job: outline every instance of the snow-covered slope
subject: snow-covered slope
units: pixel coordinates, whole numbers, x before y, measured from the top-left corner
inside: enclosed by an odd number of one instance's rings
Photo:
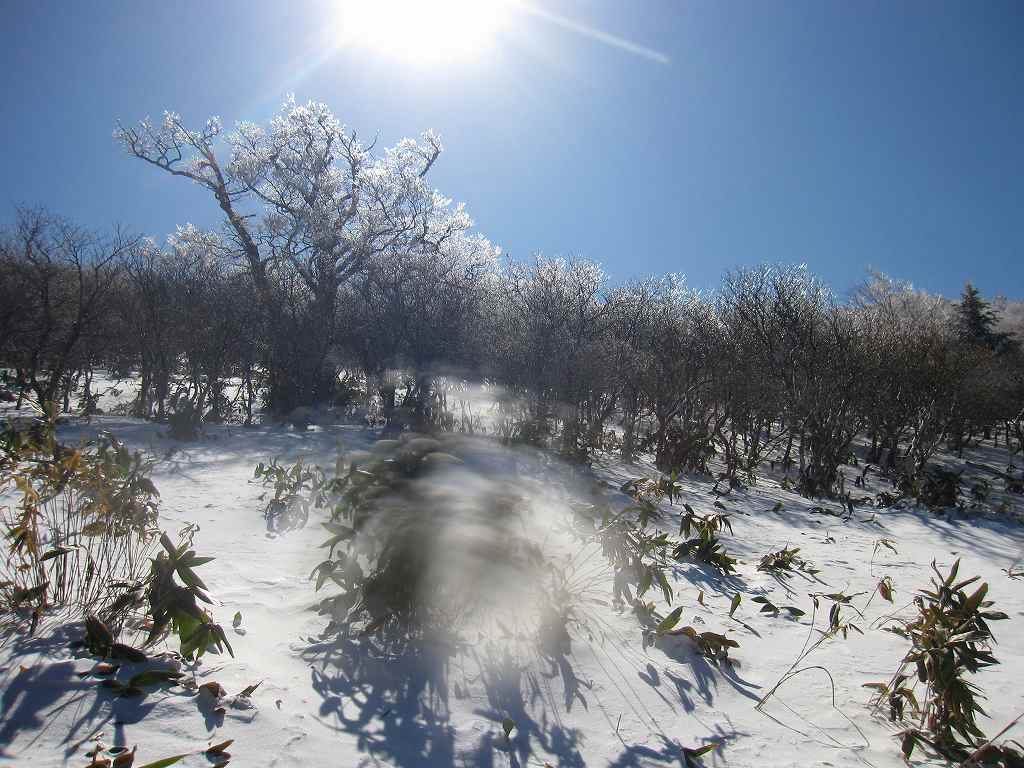
[[[92,665],[67,647],[81,626],[47,623],[36,638],[9,637],[0,651],[0,766],[86,765],[93,741],[138,747],[136,766],[173,754],[196,752],[179,764],[205,767],[215,761],[200,752],[210,744],[231,739],[232,764],[247,766],[627,766],[686,765],[683,750],[716,741],[718,748],[700,759],[708,766],[901,765],[893,726],[864,706],[872,693],[861,684],[889,679],[906,649],[904,640],[880,628],[888,614],[907,611],[915,590],[927,586],[932,559],[944,570],[959,557],[961,575],[980,574],[990,585],[989,596],[1011,619],[993,623],[1001,664],[975,677],[988,697],[985,731],[994,733],[1024,708],[1024,581],[1005,572],[1024,553],[1024,529],[1006,520],[949,518],[918,510],[859,508],[850,520],[832,514],[768,481],[718,497],[706,477],[683,478],[683,499],[701,514],[721,503],[732,515],[733,533],[722,536],[727,549],[741,560],[735,575],[721,576],[704,567],[682,563],[673,575],[675,604],[684,606],[682,623],[727,634],[739,643],[732,666],[708,663],[685,638],[666,638],[645,650],[636,616],[610,603],[611,572],[596,549],[588,552],[565,532],[574,485],[569,479],[533,496],[533,523],[550,556],[577,568],[580,624],[563,654],[540,648],[532,638],[482,625],[463,629],[462,642],[408,659],[377,657],[357,642],[323,634],[328,620],[316,614],[310,571],[323,557],[323,531],[313,519],[305,529],[270,537],[261,516],[263,487],[250,481],[255,463],[277,455],[288,461],[302,456],[331,467],[340,450],[365,446],[374,436],[355,427],[320,427],[301,433],[279,427],[212,427],[198,444],[172,444],[153,424],[111,416],[64,428],[61,438],[71,441],[102,428],[161,458],[153,477],[161,495],[161,528],[172,532],[190,521],[200,525],[195,549],[218,558],[201,572],[218,604],[214,615],[228,627],[236,610],[243,616],[238,631],[229,631],[236,658],[206,655],[195,671],[198,683],[217,681],[232,695],[262,680],[250,698],[229,698],[222,714],[201,696],[178,687],[122,699],[77,674]],[[787,682],[759,712],[755,705],[791,667],[811,632],[811,592],[855,594],[863,633],[827,641],[803,662],[814,668]],[[755,569],[763,553],[792,545],[820,572],[781,580]],[[629,477],[658,475],[651,467],[599,457],[594,466],[614,503],[626,502],[616,488]],[[495,615],[517,616],[524,591],[489,586]],[[806,611],[800,619],[758,613],[757,595]],[[676,534],[680,504],[664,502],[662,526]],[[873,594],[881,577],[890,576],[896,589],[894,605]],[[743,599],[730,620],[729,604],[736,593]],[[516,726],[506,739],[503,720]],[[896,551],[877,544],[890,539]]]

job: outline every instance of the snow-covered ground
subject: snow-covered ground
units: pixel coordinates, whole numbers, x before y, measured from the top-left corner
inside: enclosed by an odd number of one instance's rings
[[[532,496],[532,515],[550,556],[573,562],[584,577],[576,608],[582,622],[561,654],[539,648],[532,637],[474,627],[458,645],[412,659],[377,658],[357,642],[324,634],[327,618],[317,615],[309,573],[323,558],[323,531],[314,515],[305,529],[269,536],[262,515],[264,486],[251,482],[254,465],[277,455],[287,462],[301,456],[331,467],[340,450],[366,446],[375,435],[357,427],[321,426],[302,433],[279,426],[209,426],[202,441],[185,445],[167,440],[157,425],[113,415],[63,427],[61,437],[70,443],[104,428],[160,459],[152,477],[161,494],[161,528],[171,532],[192,521],[200,526],[195,543],[200,554],[218,557],[201,570],[236,656],[205,656],[195,671],[199,683],[217,681],[232,695],[262,680],[253,694],[218,714],[201,696],[178,687],[120,699],[79,674],[93,664],[67,647],[82,629],[48,623],[35,638],[9,637],[0,652],[0,766],[86,765],[93,741],[138,747],[136,766],[167,756],[194,751],[180,765],[211,766],[202,749],[231,738],[232,764],[247,766],[686,766],[683,750],[716,741],[718,748],[699,759],[708,766],[901,765],[894,727],[866,707],[871,692],[861,684],[889,679],[906,649],[904,640],[880,628],[894,611],[906,616],[914,591],[928,585],[932,559],[944,571],[959,557],[961,576],[980,574],[990,587],[989,596],[1011,619],[992,623],[1001,664],[974,678],[988,696],[982,728],[992,735],[1024,708],[1024,579],[1011,579],[1006,570],[1024,555],[1024,528],[1003,516],[953,517],[920,510],[859,508],[850,520],[826,513],[839,507],[802,499],[771,480],[718,497],[708,477],[683,477],[683,499],[698,513],[714,512],[716,500],[732,514],[733,533],[722,536],[727,550],[741,561],[735,574],[723,577],[704,567],[682,563],[673,575],[674,604],[684,606],[682,623],[727,634],[739,643],[732,666],[709,664],[685,638],[668,638],[645,650],[636,616],[611,604],[611,572],[598,553],[581,553],[565,531],[575,483],[548,478],[549,490]],[[855,592],[863,633],[827,641],[804,662],[818,667],[787,682],[760,712],[754,707],[790,667],[808,638],[812,613],[809,592]],[[756,570],[762,554],[792,545],[821,572],[782,580]],[[615,505],[628,501],[616,489],[628,478],[658,475],[649,464],[628,465],[600,455],[593,466]],[[514,603],[527,592],[491,586],[495,614],[529,608]],[[800,619],[758,613],[757,595],[807,611]],[[675,535],[682,504],[665,501],[660,524]],[[881,577],[890,576],[896,589],[893,605],[873,594]],[[731,620],[729,603],[737,592],[743,599]],[[235,611],[243,615],[239,630],[229,629]],[[507,718],[516,725],[507,739],[502,727]],[[896,552],[876,543],[891,539]]]

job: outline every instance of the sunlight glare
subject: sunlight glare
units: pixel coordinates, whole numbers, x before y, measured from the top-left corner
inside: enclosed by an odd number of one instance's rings
[[[437,63],[475,58],[495,44],[497,32],[507,18],[508,0],[341,0],[338,25],[342,46],[347,47],[360,47],[415,63]]]

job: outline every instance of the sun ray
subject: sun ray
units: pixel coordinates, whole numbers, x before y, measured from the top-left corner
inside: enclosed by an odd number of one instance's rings
[[[665,54],[655,49],[644,46],[566,17],[546,10],[532,3],[516,1],[514,5],[516,10],[555,25],[582,36],[623,51],[665,65],[671,64],[670,58]]]

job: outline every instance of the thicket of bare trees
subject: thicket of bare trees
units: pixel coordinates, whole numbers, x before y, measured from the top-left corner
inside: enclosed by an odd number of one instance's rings
[[[958,304],[873,274],[845,301],[803,268],[770,266],[729,271],[714,294],[699,295],[675,275],[611,285],[598,265],[582,259],[503,262],[490,242],[471,234],[468,216],[424,181],[442,150],[435,136],[401,143],[378,157],[322,105],[288,105],[267,128],[245,125],[225,141],[215,120],[199,131],[187,129],[176,115],[116,132],[132,156],[205,187],[225,217],[217,233],[182,226],[163,248],[143,238],[89,232],[39,210],[20,210],[15,224],[0,237],[0,361],[10,394],[88,411],[96,408],[95,373],[101,370],[139,383],[131,409],[136,416],[169,421],[176,435],[191,437],[202,422],[229,419],[251,423],[263,408],[279,415],[320,403],[378,407],[393,429],[454,427],[445,386],[459,380],[489,383],[502,407],[498,426],[504,438],[545,445],[577,459],[596,448],[619,451],[626,460],[649,450],[663,471],[708,471],[715,457],[732,483],[750,482],[768,466],[793,470],[800,490],[810,496],[843,494],[842,466],[860,441],[870,462],[907,478],[919,477],[939,446],[960,449],[996,430],[1019,452],[1024,444],[1024,360],[1014,334],[1015,305],[991,307],[970,285]]]

